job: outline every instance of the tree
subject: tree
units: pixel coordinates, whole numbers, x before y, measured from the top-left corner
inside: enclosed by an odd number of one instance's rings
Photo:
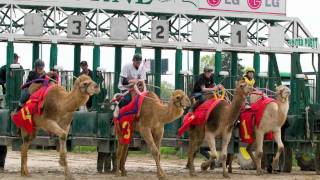
[[[213,55],[207,55],[202,57],[200,61],[200,71],[202,72],[204,67],[207,65],[208,65],[214,68],[215,62],[215,54],[211,54]],[[222,54],[222,70],[225,71],[229,71],[227,72],[231,73],[231,53],[229,52],[225,52],[223,53]],[[238,68],[237,66],[238,71],[238,75],[236,76],[240,76],[244,73],[243,72],[244,67],[240,64],[239,63],[241,60],[242,59],[238,59]]]

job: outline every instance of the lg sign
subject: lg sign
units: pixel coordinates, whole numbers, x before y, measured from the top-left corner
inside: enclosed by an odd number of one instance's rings
[[[280,0],[211,0],[207,0],[207,2],[210,6],[215,7],[219,6],[221,3],[226,6],[231,5],[241,5],[241,3],[245,3],[245,1],[247,1],[248,6],[252,9],[259,9],[263,4],[265,8],[266,7],[274,7],[276,8],[280,6]]]

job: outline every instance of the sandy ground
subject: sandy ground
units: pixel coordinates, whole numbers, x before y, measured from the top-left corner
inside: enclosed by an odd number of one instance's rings
[[[156,172],[155,164],[150,155],[129,155],[126,166],[128,171],[128,177],[116,177],[112,174],[98,174],[96,170],[96,153],[83,154],[69,153],[68,155],[68,159],[71,170],[76,179],[83,180],[105,180],[109,179],[126,180],[150,180],[157,179],[155,172]],[[27,178],[20,177],[20,153],[9,151],[8,153],[7,162],[4,173],[0,173],[0,180],[47,180],[64,179],[63,170],[58,164],[58,153],[55,151],[39,151],[31,150],[29,153],[29,170],[32,176]],[[199,170],[201,159],[197,159],[195,164],[197,173],[197,177],[190,177],[187,170],[183,169],[187,161],[174,158],[162,159],[162,165],[170,180],[171,179],[183,180],[190,179],[194,179],[198,180],[203,179],[222,179],[222,169],[220,168],[212,171],[202,172]],[[242,170],[235,164],[234,172],[231,176],[231,179],[238,180],[285,180],[289,179],[296,180],[320,180],[320,176],[315,174],[314,172],[302,172],[297,169],[299,168],[294,168],[293,172],[289,174],[272,174],[274,175],[267,174],[258,177],[255,175],[255,171]]]

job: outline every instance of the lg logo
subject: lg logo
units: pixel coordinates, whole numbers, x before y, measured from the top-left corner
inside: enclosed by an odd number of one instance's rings
[[[262,0],[247,0],[247,2],[250,8],[253,9],[259,9],[260,8],[262,4]]]
[[[209,5],[214,7],[218,6],[221,2],[221,0],[207,0],[207,1]]]

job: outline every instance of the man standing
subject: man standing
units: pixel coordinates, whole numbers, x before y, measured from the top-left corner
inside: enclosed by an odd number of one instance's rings
[[[245,70],[245,74],[244,74],[242,79],[245,80],[246,83],[251,86],[256,87],[255,81],[254,77],[255,69],[251,67],[247,67]],[[246,98],[245,107],[245,109],[249,109],[251,108],[250,101],[250,96],[249,94]]]
[[[3,94],[6,94],[6,85],[5,87],[6,81],[6,65],[3,65],[0,69],[0,85],[1,85],[3,90]],[[20,56],[19,58],[18,54],[14,53],[14,57],[13,64],[19,64],[18,59],[19,61]],[[20,69],[24,69],[23,68],[20,64]]]
[[[81,75],[85,74],[86,75],[87,75],[93,79],[93,72],[88,68],[88,64],[87,61],[81,61],[80,64],[80,66],[82,70],[80,74]],[[92,106],[92,100],[93,96],[90,96],[90,97],[86,104],[87,109],[90,110]]]
[[[1,146],[0,144],[0,172],[2,172],[4,171],[5,161],[7,153],[7,146]],[[0,68],[0,85],[1,85],[3,90],[3,94],[7,93],[6,92],[6,85],[5,87],[6,81],[6,65],[5,65]],[[18,60],[19,58],[18,54],[14,53],[14,57],[13,64],[19,64]],[[20,64],[20,69],[24,69],[23,68]]]

